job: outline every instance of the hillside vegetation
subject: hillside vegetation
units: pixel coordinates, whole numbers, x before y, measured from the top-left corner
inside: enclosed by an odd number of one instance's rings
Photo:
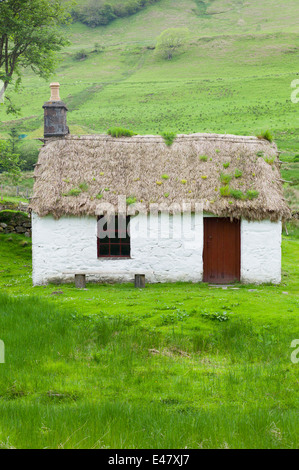
[[[133,16],[117,19],[105,26],[91,28],[79,22],[73,24],[70,28],[71,46],[65,50],[57,73],[52,79],[61,82],[61,94],[69,109],[68,121],[72,132],[79,133],[106,132],[109,127],[125,127],[139,133],[159,134],[166,130],[176,132],[213,132],[247,134],[257,134],[269,128],[281,148],[295,155],[299,150],[296,136],[298,132],[298,105],[291,103],[292,81],[298,77],[297,61],[299,46],[299,39],[297,34],[298,14],[297,2],[292,0],[238,1],[161,0],[144,8]],[[42,137],[43,119],[42,105],[49,97],[48,83],[28,73],[25,77],[23,91],[13,98],[22,108],[21,114],[17,119],[13,119],[0,109],[0,137],[6,137],[10,127],[15,126],[31,138]],[[170,27],[188,28],[190,32],[189,42],[184,53],[176,56],[171,61],[163,60],[155,55],[156,40],[160,33]],[[77,8],[89,4],[81,0]],[[112,6],[121,2],[109,1]]]

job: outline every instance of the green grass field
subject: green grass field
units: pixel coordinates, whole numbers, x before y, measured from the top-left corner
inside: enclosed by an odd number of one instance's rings
[[[0,338],[5,342],[6,363],[0,365],[0,447],[7,448],[298,448],[298,365],[291,362],[291,341],[299,337],[298,268],[299,242],[294,236],[285,237],[283,243],[283,281],[281,286],[238,286],[238,290],[212,288],[204,284],[168,284],[148,285],[145,290],[136,290],[131,284],[117,285],[88,284],[85,291],[76,290],[73,285],[54,285],[33,288],[31,284],[31,248],[28,240],[20,236],[0,235]]]
[[[205,284],[156,284],[139,291],[131,285],[87,285],[87,290],[76,290],[74,285],[31,286],[31,241],[20,236],[0,235],[0,339],[5,342],[6,363],[0,365],[0,448],[299,448],[298,391],[298,365],[291,362],[291,342],[299,337],[298,267],[299,251],[299,220],[287,225],[289,235],[283,238],[283,280],[281,286],[236,286],[238,290],[213,288]],[[70,27],[71,46],[62,52],[62,63],[51,80],[61,82],[61,97],[69,107],[68,120],[72,133],[83,134],[107,131],[110,127],[121,126],[142,134],[210,132],[256,135],[268,129],[273,133],[281,153],[285,195],[294,211],[298,211],[299,181],[298,167],[299,141],[298,104],[291,103],[292,81],[298,78],[298,0],[231,1],[161,0],[133,16],[117,20],[104,27],[90,28],[78,23]],[[15,127],[29,139],[43,137],[43,103],[50,97],[49,84],[26,71],[22,91],[12,96],[22,113],[12,119],[0,106],[0,138],[7,138],[9,129]],[[170,27],[188,27],[191,38],[185,52],[170,61],[158,59],[153,48],[160,33]],[[31,190],[33,181],[32,175],[23,175],[22,185]],[[89,54],[85,61],[75,61],[75,54],[83,49]],[[104,52],[94,53],[95,43],[105,46]],[[2,175],[0,185],[9,184]],[[4,197],[15,202],[18,198]]]
[[[117,20],[105,27],[89,28],[81,24],[73,24],[70,29],[72,44],[62,55],[63,61],[53,79],[61,82],[61,96],[69,106],[69,121],[72,133],[106,132],[109,127],[116,126],[128,127],[142,134],[150,133],[159,134],[167,129],[177,132],[213,132],[247,134],[256,134],[269,128],[273,131],[280,148],[293,154],[298,151],[298,105],[291,103],[291,82],[298,77],[297,59],[299,44],[296,26],[298,22],[297,3],[293,0],[288,0],[281,9],[281,0],[243,2],[206,1],[206,11],[202,10],[195,0],[185,0],[178,3],[174,0],[162,0],[133,16]],[[49,84],[27,72],[24,79],[24,90],[13,98],[22,109],[20,117],[12,121],[10,117],[0,110],[0,135],[5,137],[9,128],[15,126],[32,138],[42,136],[42,105],[49,97]],[[164,61],[156,57],[152,49],[159,34],[168,27],[189,27],[190,39],[186,52],[170,61]],[[74,55],[83,48],[90,54],[85,61],[76,61]],[[99,54],[93,53],[95,43],[105,45],[105,52]]]

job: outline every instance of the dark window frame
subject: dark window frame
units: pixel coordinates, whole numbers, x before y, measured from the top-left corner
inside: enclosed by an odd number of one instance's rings
[[[125,235],[119,231],[118,214],[115,217],[115,229],[111,233],[115,237],[108,237],[108,235],[104,238],[97,237],[97,255],[98,259],[131,259],[131,239],[130,234],[128,231],[128,226],[130,222],[130,216],[126,216],[126,230],[125,237],[119,237],[119,234]],[[105,216],[99,216],[96,222],[98,222]],[[106,227],[108,234],[109,232],[108,227]]]

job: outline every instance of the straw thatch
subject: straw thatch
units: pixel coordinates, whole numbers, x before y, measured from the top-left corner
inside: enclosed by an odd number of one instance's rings
[[[51,214],[56,218],[66,215],[97,215],[99,203],[108,202],[116,206],[118,202],[118,195],[124,195],[132,201],[142,202],[148,210],[151,203],[163,203],[168,205],[185,202],[202,203],[205,211],[220,216],[258,220],[269,219],[273,221],[289,218],[290,212],[284,200],[276,145],[254,137],[244,137],[229,135],[192,134],[178,136],[169,148],[160,136],[137,136],[130,138],[114,138],[105,135],[95,136],[68,136],[63,139],[49,139],[41,150],[35,173],[34,197],[31,202],[31,209],[40,216]],[[221,173],[233,175],[229,186],[233,189],[238,189],[245,193],[249,190],[259,191],[258,198],[251,200],[241,200],[220,196]],[[72,193],[81,186],[80,195],[67,195]],[[234,177],[236,169],[243,173],[238,179]],[[228,161],[230,165],[226,170],[222,165]],[[203,161],[200,156],[207,156],[207,161]],[[102,194],[102,199],[96,199],[98,194]]]

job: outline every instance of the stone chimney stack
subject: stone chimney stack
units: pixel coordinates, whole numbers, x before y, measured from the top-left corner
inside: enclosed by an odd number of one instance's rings
[[[44,138],[57,137],[63,137],[69,134],[69,129],[67,125],[67,108],[63,101],[61,101],[59,93],[60,85],[59,83],[51,83],[50,87],[51,89],[51,95],[50,100],[43,105],[44,113]]]

